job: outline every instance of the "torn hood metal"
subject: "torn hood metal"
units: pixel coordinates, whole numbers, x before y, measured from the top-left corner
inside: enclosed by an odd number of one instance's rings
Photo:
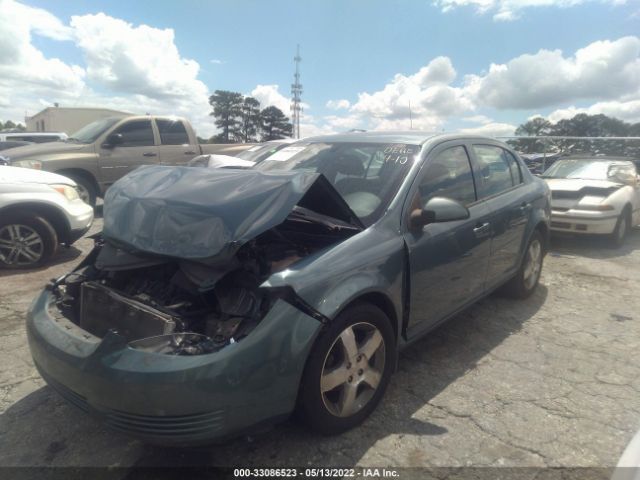
[[[111,186],[105,195],[103,237],[115,245],[128,251],[148,253],[212,263],[229,258],[245,243],[285,221],[296,205],[342,221],[361,229],[363,225],[344,200],[325,177],[316,173],[287,171],[277,172],[264,172],[255,170],[203,169],[184,167],[144,166],[123,177]]]

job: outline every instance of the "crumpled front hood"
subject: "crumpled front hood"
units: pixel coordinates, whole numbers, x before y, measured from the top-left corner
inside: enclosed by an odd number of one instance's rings
[[[282,223],[297,205],[328,215],[361,228],[362,224],[327,180],[321,174],[301,172],[284,172],[270,173],[254,170],[204,169],[184,167],[148,166],[139,168],[118,181],[107,190],[104,205],[104,238],[129,250],[207,262],[213,262],[229,258],[244,244],[264,232]]]
[[[54,154],[74,152],[85,149],[88,145],[84,144],[58,141],[56,142],[49,142],[18,147],[5,150],[2,155],[9,158],[11,162],[22,159],[40,158],[45,155]]]

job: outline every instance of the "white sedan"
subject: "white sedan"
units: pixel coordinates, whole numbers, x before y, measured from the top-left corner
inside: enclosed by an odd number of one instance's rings
[[[640,185],[634,162],[623,158],[601,157],[573,157],[557,160],[542,176],[548,182],[552,195],[551,205],[552,209],[551,227],[552,231],[576,234],[599,234],[608,235],[613,246],[619,246],[623,244],[629,230],[640,223]]]
[[[68,178],[57,174],[30,169],[7,166],[0,166],[0,268],[26,268],[42,266],[56,251],[59,244],[70,245],[83,235],[91,226],[94,216],[93,208],[85,203],[79,198],[75,182]]]

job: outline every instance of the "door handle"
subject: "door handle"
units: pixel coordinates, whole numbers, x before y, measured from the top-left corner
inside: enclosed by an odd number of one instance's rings
[[[183,153],[186,155],[195,155],[195,152],[193,151],[187,151]]]
[[[486,222],[481,224],[479,222],[473,230],[474,233],[478,236],[482,235],[489,232],[490,228],[490,223]]]
[[[147,152],[143,153],[143,156],[148,157],[153,157],[157,156],[157,154],[153,152]]]
[[[531,208],[531,203],[527,202],[522,202],[522,203],[519,208],[524,212],[530,210]]]

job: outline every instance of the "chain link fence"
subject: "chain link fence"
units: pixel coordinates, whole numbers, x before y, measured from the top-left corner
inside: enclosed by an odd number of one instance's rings
[[[531,171],[536,174],[541,174],[557,160],[564,157],[582,155],[624,157],[634,161],[640,174],[640,137],[609,137],[565,136],[501,136],[496,138],[506,142],[519,153]]]

